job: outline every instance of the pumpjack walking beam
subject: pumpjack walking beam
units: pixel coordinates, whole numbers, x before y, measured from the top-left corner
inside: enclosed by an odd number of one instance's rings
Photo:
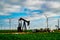
[[[28,21],[22,18],[20,18],[19,21],[24,20],[22,21],[27,22],[28,27],[30,23],[30,21]]]

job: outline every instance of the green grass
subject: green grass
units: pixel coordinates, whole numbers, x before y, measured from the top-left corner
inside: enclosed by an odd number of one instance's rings
[[[17,30],[0,30],[0,33],[10,33],[17,32]]]
[[[56,33],[38,33],[26,34],[0,34],[0,40],[60,40],[60,33],[56,32],[58,33],[54,32]]]
[[[17,30],[0,30],[0,33],[10,33],[17,32]],[[22,31],[25,32],[32,32],[32,30],[24,30],[26,31]]]

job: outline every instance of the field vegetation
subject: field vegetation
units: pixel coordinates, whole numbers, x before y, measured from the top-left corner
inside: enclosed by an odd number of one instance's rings
[[[35,33],[31,32],[31,30],[24,31],[25,33],[25,34],[23,34],[17,33],[17,30],[0,30],[0,40],[60,40],[60,32],[57,30],[54,31],[56,32],[39,32]],[[17,34],[12,34],[13,32]],[[9,33],[10,34],[5,34],[5,33]],[[25,32],[30,32],[28,33]],[[4,33],[4,34],[3,35],[3,33]]]

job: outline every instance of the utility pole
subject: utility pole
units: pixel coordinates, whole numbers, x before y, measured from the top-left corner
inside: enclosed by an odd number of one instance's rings
[[[9,28],[11,31],[11,17],[9,20]]]
[[[1,31],[2,29],[2,23],[1,25]]]
[[[59,18],[58,20],[58,30],[59,28]]]
[[[2,30],[2,24],[0,19],[0,30]]]

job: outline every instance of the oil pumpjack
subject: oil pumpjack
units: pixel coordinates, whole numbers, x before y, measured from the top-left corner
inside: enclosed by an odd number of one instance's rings
[[[18,32],[22,32],[24,30],[27,30],[27,27],[25,26],[29,26],[30,22],[31,21],[28,21],[22,18],[21,18],[17,21],[19,22],[18,27]],[[23,29],[23,28],[24,28],[25,29]]]

